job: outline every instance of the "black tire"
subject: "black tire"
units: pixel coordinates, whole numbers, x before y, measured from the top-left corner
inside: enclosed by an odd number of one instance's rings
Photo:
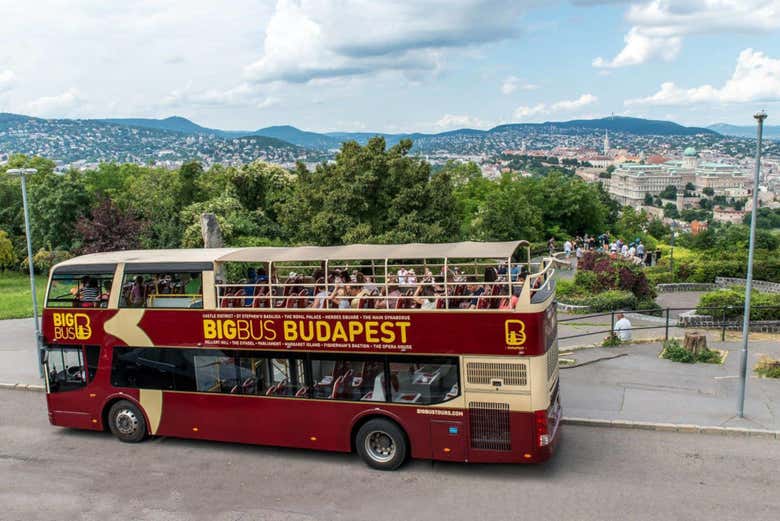
[[[109,411],[108,418],[109,427],[112,433],[122,442],[135,443],[142,441],[146,437],[147,429],[145,419],[143,414],[139,408],[131,402],[124,400],[120,400],[112,405]]]
[[[395,470],[403,464],[407,457],[408,445],[404,432],[396,423],[383,419],[373,419],[366,422],[358,431],[355,438],[355,446],[358,453],[366,464],[373,468],[380,470]]]

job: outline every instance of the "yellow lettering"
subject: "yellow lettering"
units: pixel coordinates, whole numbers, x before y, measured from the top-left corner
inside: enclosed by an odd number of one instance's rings
[[[300,335],[303,340],[308,342],[313,340],[315,332],[314,331],[314,324],[310,321],[299,321]]]
[[[343,341],[347,341],[347,335],[344,327],[341,322],[336,322],[336,323],[333,329],[332,341],[342,340]]]
[[[377,333],[377,328],[379,323],[375,321],[367,321],[365,324],[365,337],[367,343],[377,343],[379,339],[375,336]]]
[[[410,322],[406,321],[401,321],[403,322],[396,322],[396,326],[400,329],[401,337],[401,343],[406,343],[407,341],[406,329],[409,325],[410,327]]]
[[[211,319],[203,319],[203,329],[204,339],[215,339],[217,336],[217,329],[215,321]]]
[[[392,328],[392,322],[381,322],[380,329],[383,335],[380,339],[382,343],[389,344],[395,342],[396,336]]]
[[[272,341],[276,339],[276,334],[277,334],[275,329],[273,329],[274,324],[273,320],[267,320],[263,322],[264,329],[267,334],[267,340]],[[261,337],[262,339],[263,333],[261,330]]]
[[[315,323],[316,328],[317,342],[325,342],[329,340],[331,329],[329,323],[325,321],[319,320]]]
[[[235,323],[232,319],[224,320],[223,327],[224,338],[231,340],[236,337],[236,327]]]
[[[349,336],[350,343],[355,341],[355,337],[363,333],[364,328],[362,323],[357,321],[348,321]]]
[[[62,326],[62,317],[60,313],[54,313],[53,316],[53,325],[56,327]]]
[[[294,321],[290,321],[284,320],[283,325],[285,340],[292,341],[297,340],[298,335],[296,327],[296,323]]]

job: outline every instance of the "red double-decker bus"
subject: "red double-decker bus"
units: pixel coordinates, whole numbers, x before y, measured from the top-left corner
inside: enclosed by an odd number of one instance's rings
[[[51,269],[43,320],[47,402],[52,425],[112,432],[120,441],[138,442],[149,436],[166,436],[339,451],[356,451],[372,468],[395,469],[409,457],[466,462],[538,462],[548,459],[557,443],[561,413],[558,391],[557,327],[551,262],[531,263],[528,242],[410,244],[315,247],[128,251],[92,254],[67,260]]]

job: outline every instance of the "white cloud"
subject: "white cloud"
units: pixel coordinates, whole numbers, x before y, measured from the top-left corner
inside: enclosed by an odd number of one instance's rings
[[[680,88],[672,82],[664,82],[656,93],[648,97],[627,100],[624,105],[681,105],[705,103],[743,103],[763,101],[780,101],[780,59],[773,59],[763,53],[749,49],[745,49],[739,54],[734,72],[721,88],[710,85],[703,85],[691,88]]]
[[[0,71],[0,93],[6,92],[13,88],[16,83],[16,74],[11,70],[8,69]]]
[[[479,128],[484,129],[492,126],[492,124],[478,118],[466,115],[446,114],[435,123],[435,127],[441,130],[445,130],[463,128]]]
[[[601,57],[594,59],[592,63],[594,67],[605,68],[615,68],[640,64],[653,59],[659,58],[665,61],[671,61],[677,56],[681,48],[682,39],[678,36],[656,36],[647,33],[638,27],[633,27],[624,38],[625,46],[616,57],[608,61]]]
[[[367,2],[363,0],[279,0],[266,28],[263,55],[245,68],[245,76],[252,81],[262,83],[281,81],[292,83],[305,83],[317,78],[330,78],[362,75],[385,71],[394,71],[417,76],[421,73],[438,70],[442,66],[444,52],[449,49],[466,47],[513,37],[518,33],[516,23],[525,6],[536,1],[516,2],[509,0],[467,0],[455,3],[442,0],[409,0],[389,2]]]
[[[630,5],[626,18],[633,25],[624,38],[625,46],[612,60],[599,57],[593,60],[593,67],[614,68],[636,65],[657,59],[668,61],[673,60],[679,53],[685,36],[697,34],[720,34],[728,32],[744,32],[749,34],[757,31],[766,32],[780,29],[780,0],[653,0]]]
[[[574,100],[562,100],[551,105],[551,109],[553,112],[572,111],[597,102],[598,98],[591,94],[587,93]]]
[[[78,90],[73,87],[60,94],[52,96],[44,96],[36,99],[28,103],[28,107],[32,115],[41,116],[48,116],[59,117],[71,115],[71,111],[84,101]]]
[[[520,106],[516,108],[513,114],[515,120],[524,120],[540,114],[547,113],[547,107],[543,102],[534,106]]]
[[[501,90],[502,94],[507,95],[511,94],[519,89],[520,90],[526,90],[524,91],[534,90],[538,88],[538,86],[530,83],[519,78],[514,76],[508,76],[503,82],[501,86]]]
[[[590,93],[586,93],[573,100],[561,100],[548,105],[544,103],[540,103],[533,106],[521,106],[514,110],[513,116],[517,120],[527,120],[539,115],[547,115],[560,112],[567,113],[575,112],[582,108],[593,104],[597,102],[598,98]]]

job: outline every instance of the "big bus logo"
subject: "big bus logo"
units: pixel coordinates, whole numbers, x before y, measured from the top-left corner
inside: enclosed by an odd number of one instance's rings
[[[90,322],[90,318],[87,314],[81,313],[53,313],[54,336],[54,340],[86,340],[90,338],[92,332]]]
[[[526,340],[525,325],[523,321],[514,319],[505,321],[505,342],[509,349],[520,349],[525,344]]]

